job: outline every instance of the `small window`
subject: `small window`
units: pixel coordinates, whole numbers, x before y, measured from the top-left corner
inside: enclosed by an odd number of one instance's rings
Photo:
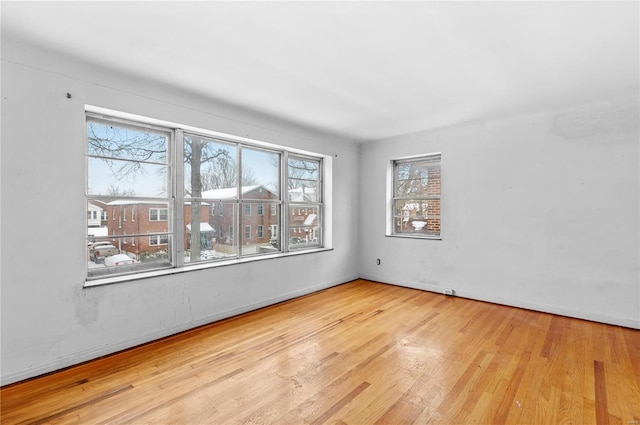
[[[150,208],[149,211],[149,220],[152,221],[167,221],[168,219],[168,209],[164,208]]]
[[[136,207],[132,208],[131,213],[131,221],[135,221],[135,208]]]
[[[168,244],[168,236],[166,235],[153,235],[149,237],[149,245],[151,246],[166,245]]]
[[[257,237],[259,238],[263,238],[263,227],[262,225],[258,225],[257,228]]]
[[[263,204],[261,203],[259,204],[258,205],[257,210],[257,214],[258,216],[262,216],[263,214]]]
[[[245,240],[250,240],[251,238],[251,227],[250,225],[246,225],[245,228],[244,236]]]
[[[251,204],[249,203],[245,203],[244,208],[245,217],[246,216],[250,216],[251,214]]]
[[[441,233],[441,154],[437,153],[406,159],[400,159],[392,161],[393,183],[391,201],[391,235],[440,239]]]
[[[270,211],[271,216],[275,216],[277,213],[277,205],[275,204],[271,204]]]

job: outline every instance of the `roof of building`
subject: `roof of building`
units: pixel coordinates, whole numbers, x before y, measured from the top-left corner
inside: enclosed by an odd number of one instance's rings
[[[203,190],[201,198],[214,199],[228,199],[237,198],[237,187],[232,187],[230,188],[223,188],[204,191]],[[242,195],[246,194],[255,190],[261,188],[275,195],[276,193],[262,185],[255,185],[251,186],[242,186]]]
[[[308,187],[304,187],[296,188],[288,190],[290,201],[297,202],[303,202],[301,201],[311,202],[315,201],[316,197],[315,196],[316,190],[312,187]]]
[[[211,232],[215,233],[215,229],[212,228],[209,223],[205,222],[201,222],[200,225],[200,232]],[[191,224],[187,224],[186,226],[189,233],[190,231],[191,233]]]

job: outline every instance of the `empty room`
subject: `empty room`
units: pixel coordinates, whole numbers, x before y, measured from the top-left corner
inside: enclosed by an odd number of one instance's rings
[[[1,1],[0,422],[14,424],[640,424],[640,5],[637,1],[497,2],[428,1],[136,2]]]

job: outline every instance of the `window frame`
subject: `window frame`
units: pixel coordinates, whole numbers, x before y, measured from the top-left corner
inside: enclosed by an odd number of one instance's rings
[[[169,213],[168,215],[169,208],[149,208],[149,221],[152,222],[158,222],[169,221]],[[163,220],[162,217],[161,211],[165,211],[166,216]],[[152,218],[152,211],[156,211],[156,212],[155,216],[158,218]]]
[[[294,200],[290,190],[287,191],[286,201],[282,208],[281,215],[285,221],[282,228],[286,234],[286,242],[285,247],[290,252],[305,250],[317,245],[323,246],[325,242],[324,235],[324,213],[325,209],[324,202],[325,193],[324,189],[325,173],[322,160],[316,157],[292,153],[285,156],[286,163],[284,167],[285,177],[285,184],[288,188],[289,180],[304,180],[316,182],[317,186],[315,189],[316,195],[316,201],[306,201],[303,199]],[[318,176],[316,180],[307,179],[303,179],[299,177],[291,177],[289,174],[289,160],[291,159],[302,161],[319,161],[317,170]],[[295,225],[288,220],[294,215],[296,208],[300,216],[302,208],[314,208],[317,212],[317,222],[316,226],[306,226]],[[292,244],[290,234],[291,230],[297,229],[298,234],[305,229],[312,229],[317,226],[317,232],[314,232],[316,237],[304,243],[298,243]],[[317,240],[314,244],[313,239]]]
[[[431,240],[442,240],[442,183],[441,179],[442,173],[442,152],[435,152],[433,153],[425,154],[396,158],[389,161],[387,171],[387,193],[386,224],[386,236],[391,237],[411,238]],[[398,196],[396,193],[396,170],[399,165],[413,162],[432,161],[437,159],[437,167],[439,171],[439,184],[440,190],[437,196],[425,194],[420,196],[415,195],[407,196]],[[439,205],[439,212],[438,216],[439,226],[439,230],[438,234],[434,234],[411,232],[396,232],[396,202],[406,200],[422,200],[426,201],[438,199]]]
[[[169,236],[166,234],[159,234],[155,235],[150,235],[149,238],[149,246],[164,246],[169,244]],[[158,241],[154,243],[152,243],[152,239],[156,241]]]
[[[155,208],[154,215],[149,211],[149,222],[168,221],[168,229],[164,238],[167,244],[161,243],[160,236],[155,235],[153,246],[169,244],[168,252],[170,265],[156,268],[93,276],[85,273],[85,287],[96,286],[219,266],[243,263],[249,261],[278,258],[284,256],[318,252],[332,249],[330,231],[321,219],[324,215],[325,202],[319,202],[318,229],[323,236],[317,245],[303,249],[290,250],[287,215],[289,201],[287,195],[288,156],[305,157],[319,162],[319,176],[318,198],[324,200],[326,189],[331,187],[330,181],[325,181],[325,174],[332,169],[333,155],[322,154],[250,139],[187,126],[93,106],[85,105],[85,157],[89,159],[87,136],[89,121],[96,121],[139,131],[149,129],[170,135],[167,144],[167,196],[160,199],[141,196],[121,196],[117,198],[129,201],[139,199],[152,200],[167,204],[167,208]],[[278,216],[277,223],[270,223],[269,229],[277,228],[279,245],[274,253],[250,255],[243,256],[239,246],[235,258],[194,264],[188,264],[183,261],[184,244],[183,240],[187,232],[183,208],[185,199],[183,183],[184,167],[184,133],[199,134],[236,145],[239,150],[243,147],[277,153],[280,159],[279,174],[279,199],[263,202],[269,204],[270,214],[275,209]],[[237,221],[229,227],[229,237],[232,241],[243,226],[244,209],[240,209],[243,204],[258,203],[259,199],[244,199],[240,193],[235,200]],[[91,199],[100,200],[100,196],[88,193],[88,179],[89,161],[85,159],[85,203]],[[225,200],[219,200],[220,208],[215,208],[222,216]],[[127,238],[131,238],[152,235],[136,234],[126,234]],[[131,221],[135,221],[139,217],[135,217],[135,207],[133,207]],[[115,209],[113,209],[112,221],[116,219]],[[262,210],[264,216],[264,204]]]

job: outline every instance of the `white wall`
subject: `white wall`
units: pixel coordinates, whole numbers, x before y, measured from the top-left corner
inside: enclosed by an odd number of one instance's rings
[[[639,166],[638,97],[634,96],[579,106],[571,110],[556,112],[550,111],[488,123],[469,125],[384,140],[362,146],[360,160],[361,204],[360,275],[365,278],[439,292],[451,287],[460,296],[524,307],[631,327],[640,328],[639,254]],[[386,166],[391,158],[442,151],[442,241],[385,237],[385,190]]]
[[[357,197],[357,147],[354,143],[226,105],[219,104],[130,77],[126,78],[42,51],[23,43],[2,38],[2,226],[1,230],[2,384],[6,384],[278,301],[348,281],[357,277],[357,217],[352,213],[353,199]],[[333,156],[333,180],[339,182],[333,189],[333,250],[325,252],[216,268],[105,286],[83,289],[86,260],[86,205],[84,201],[84,104],[93,105],[241,136]]]

